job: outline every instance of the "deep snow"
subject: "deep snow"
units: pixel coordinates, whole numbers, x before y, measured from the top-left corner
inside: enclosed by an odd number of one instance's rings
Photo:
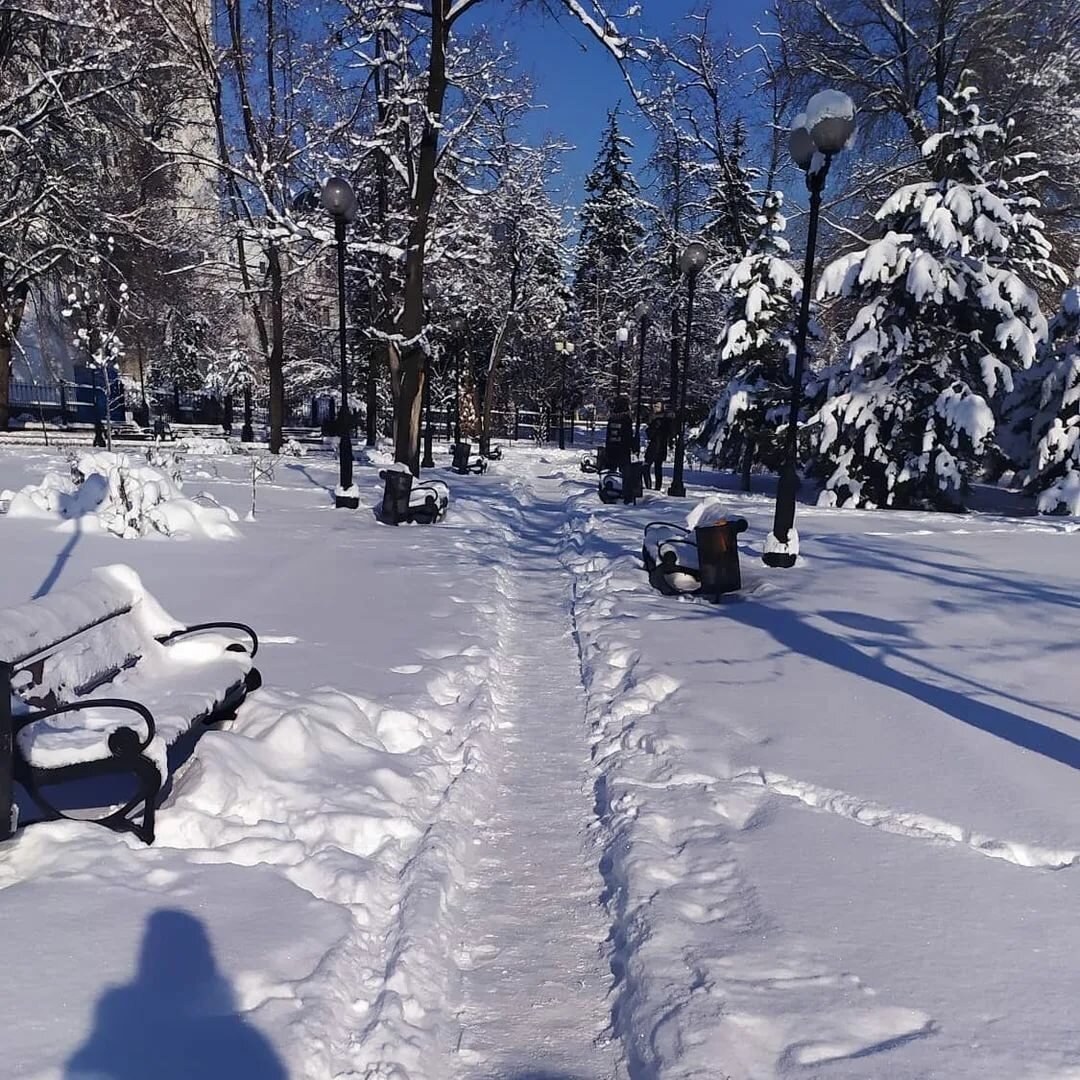
[[[767,571],[757,558],[772,521],[770,497],[722,494],[725,505],[751,522],[742,546],[744,593],[719,605],[652,593],[640,564],[641,527],[658,516],[682,521],[694,503],[649,494],[639,507],[602,506],[573,453],[513,449],[483,477],[449,477],[453,501],[445,524],[392,530],[373,520],[382,489],[371,466],[357,468],[362,510],[334,511],[332,458],[283,461],[258,493],[258,514],[230,544],[56,532],[48,521],[0,517],[0,606],[69,585],[100,564],[128,562],[167,611],[185,621],[238,618],[260,631],[263,683],[231,726],[205,735],[161,808],[154,848],[78,822],[31,826],[0,850],[7,1016],[0,1057],[11,1080],[186,1077],[405,1080],[487,1078],[952,1077],[1080,1077],[1077,897],[1080,836],[1078,809],[1076,521],[799,508],[802,560],[794,570]],[[243,509],[251,496],[244,458],[189,456],[183,478],[227,506]],[[63,467],[62,456],[30,449],[0,452],[0,487],[17,489]]]

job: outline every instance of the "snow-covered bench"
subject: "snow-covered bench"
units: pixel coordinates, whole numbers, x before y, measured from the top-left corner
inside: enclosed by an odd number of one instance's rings
[[[231,717],[248,692],[260,686],[261,678],[253,663],[259,644],[255,632],[243,624],[229,622],[186,626],[170,617],[144,589],[136,573],[123,565],[97,568],[87,581],[0,613],[0,820],[6,824],[13,775],[49,821],[66,816],[42,790],[68,782],[126,773],[136,780],[136,789],[127,801],[96,821],[118,831],[131,831],[147,843],[153,842],[155,810],[159,794],[186,736],[197,738],[206,724]]]
[[[625,504],[634,503],[643,496],[643,475],[644,465],[636,461],[629,461],[617,470],[612,469],[602,472],[598,484],[598,495],[604,504],[612,504],[622,500]]]
[[[642,557],[652,585],[667,596],[696,592],[700,586],[700,573],[697,548],[691,529],[670,522],[656,521],[645,525],[642,549]]]
[[[385,524],[397,525],[404,523],[432,524],[441,520],[447,511],[449,500],[449,488],[444,482],[437,480],[427,480],[414,486],[413,477],[407,466],[396,464],[380,471],[379,475],[386,483],[379,517]]]
[[[687,526],[661,521],[650,522],[645,526],[642,549],[642,557],[651,585],[666,595],[701,594],[719,598],[721,593],[737,591],[741,586],[736,536],[748,528],[745,519],[734,517],[708,517],[695,515],[696,525]],[[704,554],[699,548],[699,544],[704,544]]]

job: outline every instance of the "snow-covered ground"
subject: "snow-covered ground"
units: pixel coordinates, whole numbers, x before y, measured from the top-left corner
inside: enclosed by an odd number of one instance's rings
[[[602,506],[573,453],[515,448],[484,477],[449,477],[453,502],[443,525],[389,529],[372,518],[382,490],[373,467],[357,468],[362,510],[334,511],[335,462],[324,455],[284,461],[259,489],[257,515],[226,542],[158,536],[130,540],[37,518],[0,518],[0,606],[75,583],[95,565],[129,563],[168,612],[183,620],[242,619],[260,631],[263,683],[231,725],[205,735],[165,799],[153,848],[82,823],[34,824],[0,849],[5,967],[0,1075],[17,1080],[202,1077],[400,1080],[664,1080],[777,1077],[1080,1078],[1078,887],[1080,868],[1077,521],[800,509],[801,565],[769,572],[757,560],[772,514],[768,496],[724,496],[751,527],[742,538],[744,593],[719,605],[652,593],[638,558],[644,522],[684,516],[694,503],[650,494],[638,507]],[[187,457],[183,488],[246,514],[251,496],[243,457]],[[0,452],[0,487],[16,491],[64,468],[63,456],[28,448]]]

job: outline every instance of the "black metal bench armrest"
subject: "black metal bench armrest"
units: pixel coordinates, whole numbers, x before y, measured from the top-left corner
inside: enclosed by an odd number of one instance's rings
[[[127,699],[103,698],[95,698],[59,705],[48,709],[13,717],[13,729],[15,733],[35,722],[66,713],[92,708],[111,708],[127,710],[137,713],[145,722],[147,729],[145,739],[138,744],[137,748],[119,743],[115,746],[113,741],[120,731],[132,731],[127,726],[119,728],[109,735],[109,748],[114,753],[128,753],[134,749],[140,753],[146,749],[155,736],[156,727],[152,714],[143,704]]]
[[[161,644],[167,644],[185,635],[217,629],[233,629],[241,631],[249,637],[252,643],[249,655],[253,658],[257,655],[259,644],[256,632],[248,625],[237,622],[213,622],[192,625],[158,638],[157,641]]]
[[[661,521],[653,521],[646,524],[643,531],[647,534],[650,529],[662,527],[678,531],[685,536],[689,535],[690,530],[686,527],[671,522]]]

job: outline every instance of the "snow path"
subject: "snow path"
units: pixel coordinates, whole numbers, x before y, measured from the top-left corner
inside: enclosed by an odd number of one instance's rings
[[[569,582],[559,559],[559,541],[566,514],[562,501],[535,501],[519,491],[529,510],[515,541],[514,569],[504,578],[507,602],[501,615],[499,677],[494,694],[500,725],[505,725],[505,754],[490,815],[477,828],[478,855],[461,914],[462,946],[457,960],[463,972],[458,1075],[469,1080],[520,1080],[538,1076],[555,1080],[608,1080],[616,1074],[616,1049],[607,1037],[611,978],[605,943],[611,930],[600,900],[604,888],[590,827],[594,822],[584,691],[571,624]]]

